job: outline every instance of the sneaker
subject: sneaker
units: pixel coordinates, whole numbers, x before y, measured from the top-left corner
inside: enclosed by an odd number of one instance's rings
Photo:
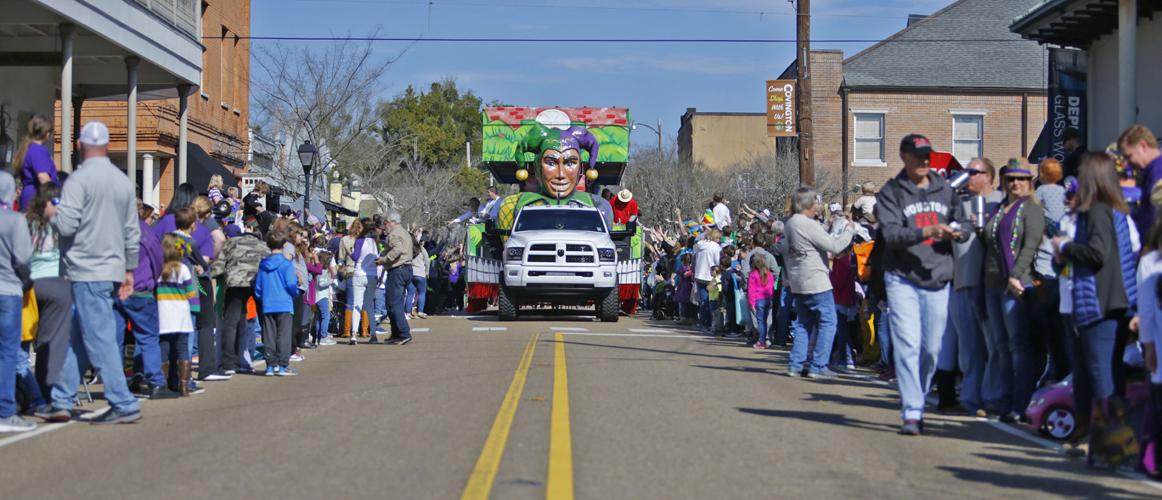
[[[801,371],[789,367],[788,372],[788,376],[792,378],[800,378],[801,376]]]
[[[335,345],[338,343],[336,341],[328,337],[329,338],[326,338],[320,339],[319,344],[321,346],[330,346]]]
[[[0,432],[25,432],[35,430],[37,426],[34,422],[28,421],[17,415],[13,415],[5,418],[0,418]]]
[[[235,370],[225,370],[223,373],[225,376],[232,377],[232,376],[237,374],[237,371]]]
[[[412,317],[412,314],[408,313],[405,313],[405,319],[410,321],[410,320],[414,319]]]
[[[412,337],[408,337],[400,338],[393,339],[387,342],[388,344],[401,346],[409,343],[412,341]]]
[[[267,366],[265,372],[264,371],[264,376],[268,377],[272,377],[276,375],[277,370],[276,367],[271,366]]]
[[[202,379],[205,381],[229,381],[232,377],[233,373],[228,374],[222,373],[213,373]]]
[[[351,337],[349,341],[348,340],[348,345],[353,346],[357,345],[357,340],[354,338],[356,337]]]
[[[377,334],[376,336],[372,336],[368,343],[371,344],[378,344],[381,342],[380,341]],[[378,332],[382,334],[387,332]]]
[[[428,317],[429,316],[425,313],[421,312],[417,312],[414,316],[415,316],[421,319],[427,319]]]
[[[999,421],[1006,423],[1016,423],[1022,420],[1022,416],[1016,412],[1010,412],[1000,416]]]
[[[201,385],[196,382],[191,381],[189,393],[191,395],[197,395],[205,393],[205,388]]]
[[[760,350],[765,350],[766,348],[766,344],[761,342],[758,342],[753,345],[753,349]]]
[[[855,364],[851,363],[847,363],[845,367],[847,371],[854,371],[857,369],[856,368]]]
[[[839,376],[835,372],[827,369],[819,371],[810,371],[807,376],[808,378],[813,379],[817,379],[828,380],[835,379]]]
[[[921,425],[919,420],[905,420],[899,431],[899,435],[912,436],[917,436],[921,435]]]
[[[987,418],[988,414],[987,410],[983,409],[977,409],[974,414],[978,418]]]
[[[282,366],[278,372],[277,375],[281,377],[288,377],[297,375],[297,371],[293,370],[288,366]]]
[[[289,359],[289,361],[294,362],[301,362],[305,360],[305,359],[301,354],[295,353],[297,354],[292,354]]]
[[[114,408],[97,417],[94,418],[89,422],[93,425],[103,425],[126,424],[137,422],[142,419],[142,414],[139,410],[129,411],[119,410]]]
[[[70,421],[72,417],[71,412],[68,410],[56,408],[50,405],[44,405],[34,411],[33,415],[49,423],[61,423]]]
[[[180,394],[169,390],[167,386],[161,385],[147,384],[147,386],[140,392],[135,395],[140,399],[156,400],[165,399],[171,399],[180,397]]]

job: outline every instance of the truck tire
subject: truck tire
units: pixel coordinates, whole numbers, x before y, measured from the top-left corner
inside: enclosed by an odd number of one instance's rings
[[[617,322],[619,318],[620,306],[619,290],[615,286],[601,301],[596,304],[596,310],[598,318],[603,322]]]
[[[498,316],[501,321],[513,321],[517,319],[518,313],[518,306],[509,296],[504,286],[501,286],[499,290],[498,305]]]

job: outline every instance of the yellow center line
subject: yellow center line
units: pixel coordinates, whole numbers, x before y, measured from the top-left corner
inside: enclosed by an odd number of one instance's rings
[[[568,392],[568,381],[563,333],[555,333],[554,379],[551,417],[551,429],[546,498],[550,500],[571,500],[574,496],[573,467]]]
[[[483,500],[489,498],[490,492],[502,460],[507,441],[523,390],[539,336],[535,334],[528,341],[508,390],[503,400],[486,441],[461,497],[462,500]]]

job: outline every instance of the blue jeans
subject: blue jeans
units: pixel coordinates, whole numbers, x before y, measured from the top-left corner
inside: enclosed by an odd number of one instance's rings
[[[858,317],[858,310],[856,306],[852,306],[836,305],[837,319],[837,330],[835,341],[840,350],[839,357],[835,364],[846,365],[854,365],[853,351],[854,347],[851,325]]]
[[[948,325],[956,340],[959,368],[962,373],[962,378],[959,399],[962,407],[971,413],[983,408],[982,387],[986,371],[988,356],[984,332],[980,321],[982,317],[977,300],[980,288],[971,287],[952,292]],[[942,350],[941,359],[946,358]]]
[[[388,308],[385,288],[375,288],[374,301],[374,314],[370,315],[375,327],[382,323],[384,317],[387,316]]]
[[[424,312],[426,301],[427,278],[420,276],[413,276],[413,277],[407,288],[406,307],[407,311],[415,310],[418,312]]]
[[[817,294],[795,294],[794,298],[797,318],[790,324],[794,334],[794,339],[790,357],[790,369],[795,372],[800,372],[806,364],[810,341],[812,336],[816,338],[809,368],[811,372],[823,372],[827,370],[836,330],[836,311],[832,291],[828,290]]]
[[[1073,369],[1073,395],[1075,407],[1074,414],[1086,419],[1091,414],[1094,401],[1103,401],[1114,394],[1115,384],[1112,364],[1115,356],[1115,352],[1118,323],[1117,319],[1105,319],[1090,325],[1076,327],[1076,333],[1069,332],[1068,336]]]
[[[889,306],[891,310],[889,317],[891,331],[893,356],[902,404],[902,420],[919,420],[923,418],[925,398],[931,388],[931,379],[935,372],[943,335],[947,325],[949,289],[947,285],[938,290],[930,290],[918,287],[898,274],[884,273]]]
[[[16,368],[17,382],[24,392],[26,397],[26,408],[35,409],[45,404],[44,397],[31,365],[31,360],[28,353],[32,342],[22,342],[18,351],[17,365]]]
[[[328,298],[316,299],[316,306],[318,309],[318,313],[315,318],[316,322],[316,330],[319,339],[323,339],[329,337],[329,326],[331,319],[331,300]]]
[[[391,323],[391,338],[411,338],[410,329],[405,314],[405,301],[406,289],[412,278],[412,270],[409,264],[389,270],[386,280],[387,313]]]
[[[794,308],[794,302],[793,295],[785,286],[780,288],[779,295],[780,304],[774,319],[774,323],[775,333],[773,341],[778,344],[785,344],[788,340],[790,336],[792,319],[791,315]]]
[[[1002,289],[986,288],[985,293],[988,318],[986,333],[986,343],[989,353],[989,363],[986,371],[984,388],[982,394],[986,406],[1005,413],[1012,412],[1023,414],[1033,393],[1037,375],[1033,370],[1032,345],[1026,305],[1023,299],[1014,297]]]
[[[114,306],[116,313],[114,317],[117,331],[122,335],[126,328],[127,321],[132,324],[136,347],[134,355],[140,363],[142,374],[147,381],[155,385],[164,386],[166,382],[165,375],[160,372],[161,358],[159,343],[158,308],[156,300],[153,296],[144,296],[134,295],[125,300],[115,299]]]
[[[713,310],[709,296],[708,285],[697,281],[695,283],[699,299],[698,310],[698,320],[700,325],[707,329],[711,328],[712,322],[712,314]]]
[[[767,317],[770,312],[772,302],[770,298],[756,301],[754,308],[754,316],[757,327],[758,338],[757,342],[765,344],[767,340],[767,334],[768,330],[767,323]]]
[[[16,400],[16,385],[19,361],[19,352],[21,345],[22,315],[23,300],[22,296],[8,295],[0,296],[0,418],[9,417],[17,413]]]
[[[886,369],[894,366],[892,355],[890,311],[890,307],[887,306],[886,300],[879,301],[884,307],[873,306],[875,311],[874,325],[876,334],[876,338],[879,344],[881,356],[880,362]]]
[[[71,409],[76,399],[76,389],[80,383],[81,367],[76,351],[83,349],[92,365],[101,377],[104,387],[105,396],[111,407],[119,411],[128,412],[140,411],[138,401],[129,390],[122,370],[122,357],[117,348],[113,307],[117,286],[112,282],[71,282],[76,318],[72,332],[73,349],[67,356],[62,373],[52,391],[53,406],[60,409]]]

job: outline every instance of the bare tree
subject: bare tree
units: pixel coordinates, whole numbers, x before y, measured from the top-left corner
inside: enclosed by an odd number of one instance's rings
[[[769,208],[776,217],[780,215],[786,201],[799,188],[797,154],[793,143],[780,141],[780,151],[773,156],[765,155],[757,156],[723,169],[711,169],[702,165],[680,160],[674,152],[659,152],[654,149],[635,151],[621,185],[631,190],[642,211],[642,222],[649,227],[673,229],[675,208],[686,218],[699,219],[711,200],[713,193],[722,192],[732,203],[732,210],[736,213],[745,204],[757,210]],[[829,201],[838,196],[840,187],[826,171],[817,171],[816,188],[824,200]]]
[[[337,168],[344,176],[358,175],[364,178],[372,177],[387,166],[395,145],[382,142],[371,130],[377,119],[375,106],[382,79],[388,68],[405,53],[406,49],[394,58],[378,58],[371,43],[347,39],[324,45],[287,46],[280,44],[256,50],[254,56],[256,71],[252,80],[254,120],[270,131],[282,131],[293,141],[304,137],[319,147],[321,159],[315,166],[320,173],[329,168]],[[275,181],[301,181],[302,175],[295,162],[284,157],[275,159]],[[292,148],[284,148],[285,154],[293,155]]]

